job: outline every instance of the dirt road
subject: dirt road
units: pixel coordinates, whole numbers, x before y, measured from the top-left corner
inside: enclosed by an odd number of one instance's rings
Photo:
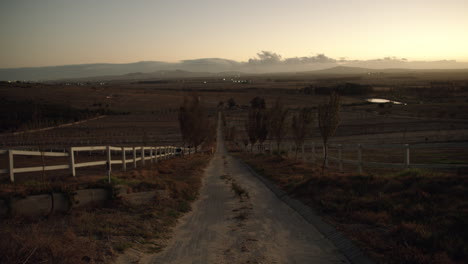
[[[345,257],[311,225],[298,214],[280,200],[256,178],[249,171],[245,166],[227,154],[222,136],[219,128],[217,150],[207,169],[199,199],[194,205],[193,211],[182,219],[175,231],[174,236],[165,250],[158,254],[139,260],[143,263],[198,263],[202,264],[217,263],[348,263]]]

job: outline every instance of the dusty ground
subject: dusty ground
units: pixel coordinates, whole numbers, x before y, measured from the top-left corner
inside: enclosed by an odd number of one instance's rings
[[[117,263],[272,263],[347,263],[345,257],[311,225],[278,198],[249,172],[247,168],[227,154],[219,129],[217,152],[207,168],[203,186],[200,195],[200,199],[195,203],[193,212],[185,216],[176,229],[173,237],[164,251],[155,255],[142,254],[131,250],[118,259]]]

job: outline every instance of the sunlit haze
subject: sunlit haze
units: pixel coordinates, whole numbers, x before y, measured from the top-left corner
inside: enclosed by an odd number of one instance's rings
[[[90,0],[71,1],[53,0],[5,0],[0,2],[0,68],[43,66],[92,63],[124,63],[142,61],[159,61],[176,62],[182,60],[204,58],[221,58],[239,61],[247,61],[263,50],[275,52],[286,58],[323,54],[334,59],[367,60],[393,56],[415,61],[454,60],[468,62],[468,4],[466,0],[332,0],[328,1],[302,0],[259,0],[255,1],[189,0],[154,1],[146,0],[137,1],[109,0],[94,1]]]

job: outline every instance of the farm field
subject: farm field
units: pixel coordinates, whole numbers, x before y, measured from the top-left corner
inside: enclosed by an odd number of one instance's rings
[[[0,136],[0,145],[11,147],[18,147],[27,146],[32,147],[43,146],[46,148],[65,148],[71,146],[109,145],[110,144],[126,146],[148,144],[174,144],[179,143],[181,139],[177,121],[177,113],[173,111],[172,112],[152,114],[111,115],[95,120],[84,122],[80,124],[43,131],[31,133],[21,133],[14,135],[4,134]]]
[[[23,133],[27,126],[15,134],[5,133],[0,134],[0,147],[8,148],[63,150],[73,146],[109,145],[116,146],[155,145],[182,145],[178,121],[178,109],[186,95],[196,94],[206,106],[212,118],[219,109],[224,111],[228,128],[235,127],[237,131],[236,139],[238,146],[247,138],[244,129],[250,102],[256,96],[264,98],[268,108],[278,98],[292,114],[302,107],[315,108],[326,100],[327,95],[314,93],[317,86],[332,89],[344,83],[354,83],[354,87],[373,87],[365,94],[343,95],[341,99],[341,121],[335,136],[331,140],[329,144],[415,144],[441,142],[466,142],[468,138],[468,93],[465,88],[466,82],[462,75],[456,72],[443,74],[425,73],[402,76],[388,74],[384,76],[322,76],[286,74],[272,75],[227,75],[218,77],[170,79],[163,81],[129,80],[71,83],[60,82],[38,83],[0,83],[0,96],[10,101],[32,101],[47,104],[67,105],[76,109],[108,109],[110,114],[98,119],[39,132]],[[459,149],[445,151],[433,149],[426,153],[412,155],[412,160],[418,161],[433,160],[459,162],[466,162],[466,151]],[[453,83],[446,92],[432,89],[431,82],[449,79]],[[309,144],[321,142],[316,120],[306,140]],[[383,98],[401,101],[405,104],[371,104],[366,102],[366,98]],[[364,154],[370,156],[386,156],[379,153],[371,151]],[[285,142],[292,142],[291,130],[285,136]],[[0,157],[0,164],[6,164],[5,157]],[[231,98],[235,105],[227,106]]]

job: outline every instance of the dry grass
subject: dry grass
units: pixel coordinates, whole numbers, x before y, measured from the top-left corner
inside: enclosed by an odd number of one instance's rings
[[[390,175],[362,175],[329,173],[322,177],[320,171],[311,165],[278,157],[247,154],[240,155],[259,172],[272,180],[291,195],[301,200],[318,211],[327,220],[353,240],[373,258],[382,263],[465,263],[468,259],[468,179],[463,176],[440,174],[419,170],[409,170]]]
[[[161,249],[162,245],[158,244],[155,239],[168,236],[170,230],[180,216],[191,209],[190,204],[197,197],[203,171],[209,159],[208,155],[197,154],[179,159],[167,160],[156,165],[133,171],[119,177],[119,184],[129,186],[133,191],[156,190],[166,190],[169,194],[164,197],[158,197],[148,204],[137,206],[131,206],[119,200],[112,200],[104,207],[72,210],[69,214],[57,215],[47,218],[26,218],[18,217],[1,220],[0,263],[93,263],[110,262],[117,253],[135,245],[149,252],[155,252]]]
[[[234,180],[231,183],[231,187],[234,192],[239,198],[241,201],[243,198],[244,197],[248,199],[249,197],[249,193],[241,186]]]
[[[77,169],[77,177],[70,176],[68,171],[47,171],[44,178],[38,173],[24,173],[15,175],[15,183],[10,183],[6,174],[0,177],[3,183],[0,186],[0,198],[7,198],[13,196],[23,196],[33,194],[52,192],[67,192],[79,189],[94,187],[107,187],[107,174],[105,166],[94,166],[96,167],[83,168]],[[186,167],[182,166],[178,167],[173,164],[179,165],[185,161],[193,159],[191,155],[181,158],[173,158],[155,163],[146,160],[144,168],[139,161],[136,170],[133,168],[133,164],[127,164],[127,172],[123,172],[120,165],[112,165],[112,181],[116,184],[123,184],[128,186],[137,190],[144,190],[144,186],[155,187],[167,177],[170,182],[172,180],[171,175],[176,175]],[[36,166],[41,166],[38,159],[22,158],[20,155],[15,164],[21,164],[17,167]],[[90,157],[83,156],[78,158],[80,162],[86,162],[106,159],[104,155],[95,155]],[[55,158],[58,164],[66,164],[67,160]],[[46,165],[52,165],[53,163],[49,157]],[[118,156],[113,159],[118,159]]]

